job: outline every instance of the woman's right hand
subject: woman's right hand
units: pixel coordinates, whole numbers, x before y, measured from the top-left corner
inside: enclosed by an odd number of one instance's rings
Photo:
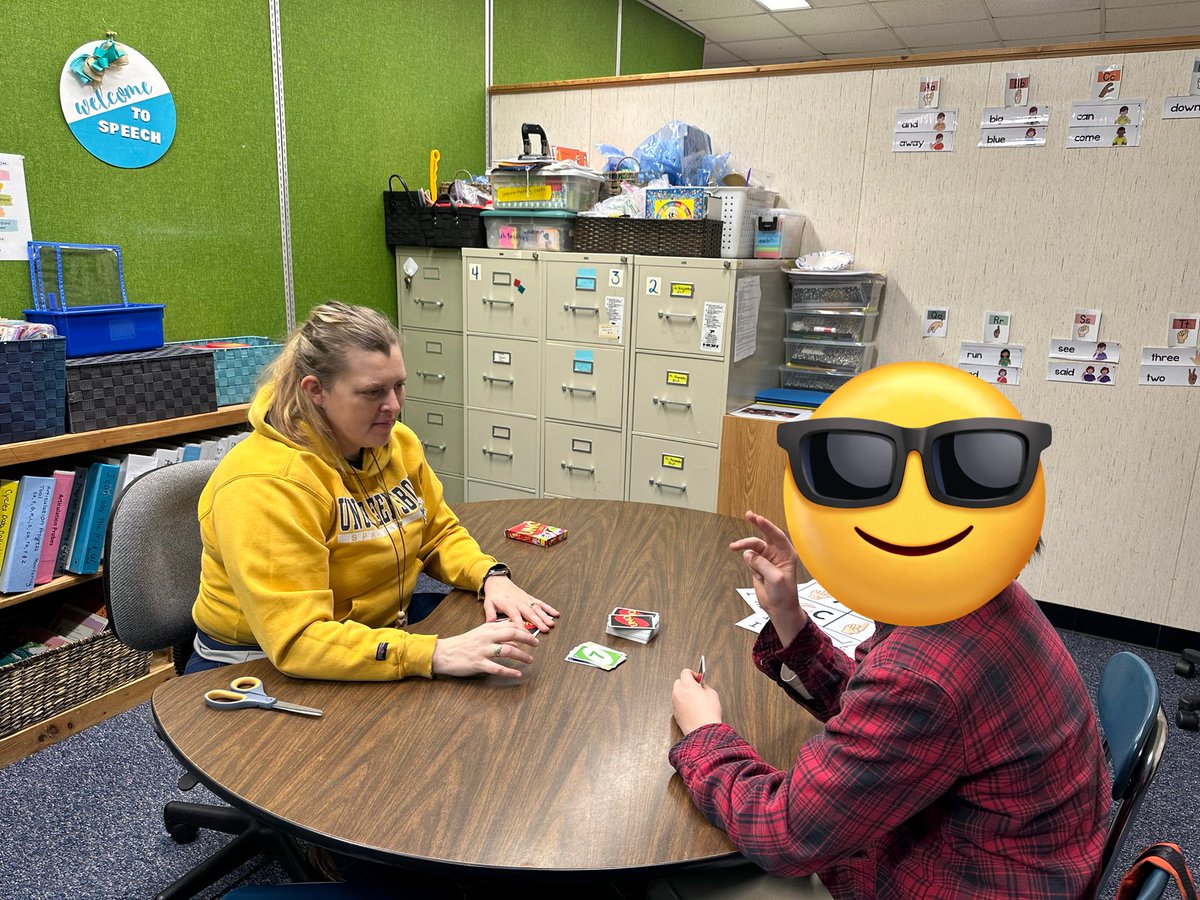
[[[521,671],[504,662],[532,663],[533,657],[519,645],[536,647],[540,641],[519,625],[508,622],[486,623],[460,635],[436,639],[432,659],[432,670],[434,675],[468,676],[479,674],[488,674],[511,678],[521,678]]]
[[[808,621],[807,615],[799,604],[797,589],[798,556],[787,534],[768,519],[751,511],[747,511],[744,518],[761,532],[763,538],[747,537],[731,543],[729,549],[742,552],[744,560],[753,572],[753,586],[760,605],[768,615],[784,647],[788,646]]]

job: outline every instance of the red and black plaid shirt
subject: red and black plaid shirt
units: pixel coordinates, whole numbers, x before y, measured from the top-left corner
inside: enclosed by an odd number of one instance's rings
[[[1074,663],[1053,628],[1016,582],[967,617],[927,628],[880,625],[852,662],[811,623],[785,649],[769,624],[754,646],[755,664],[826,725],[824,732],[802,744],[795,767],[783,772],[769,765],[727,724],[702,726],[676,744],[669,755],[697,806],[754,863],[785,878],[817,872],[835,898],[882,898],[1074,900],[1094,894],[1108,822],[1110,783],[1093,708]],[[813,700],[804,700],[781,680],[781,664],[794,671]]]

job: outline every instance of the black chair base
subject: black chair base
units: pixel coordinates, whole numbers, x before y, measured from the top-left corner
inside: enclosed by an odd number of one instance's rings
[[[193,897],[259,854],[264,854],[278,861],[293,882],[321,881],[321,875],[310,866],[305,855],[293,839],[261,825],[248,815],[236,809],[172,800],[164,807],[164,824],[174,839],[182,843],[191,842],[200,828],[235,835],[234,839],[155,896],[157,900],[180,900]]]

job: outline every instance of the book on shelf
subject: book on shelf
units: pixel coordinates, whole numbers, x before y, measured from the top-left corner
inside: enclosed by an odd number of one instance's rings
[[[191,461],[198,461],[201,457],[201,445],[197,442],[190,442],[183,445],[183,457],[182,461],[186,462]]]
[[[83,494],[86,484],[88,469],[87,465],[77,465],[74,469],[74,475],[71,492],[68,501],[61,537],[54,567],[54,578],[63,575],[66,570],[76,531]]]
[[[77,574],[95,574],[98,570],[103,548],[106,527],[116,493],[120,468],[119,464],[103,462],[93,462],[89,468],[88,478],[70,559],[67,570]]]
[[[755,399],[760,402],[814,409],[820,406],[822,402],[831,395],[827,392],[794,388],[781,388],[762,389],[756,393]]]
[[[3,560],[0,564],[0,593],[27,592],[33,588],[39,559],[43,536],[50,510],[51,499],[55,483],[55,478],[27,474],[20,477],[16,500],[15,511]]]
[[[150,448],[137,448],[134,452],[127,453],[122,462],[122,477],[119,487],[119,491],[123,491],[131,482],[144,473],[159,467],[160,461]]]
[[[73,470],[54,470],[53,475],[55,484],[51,499],[49,513],[43,535],[42,544],[35,576],[35,586],[49,582],[54,578],[54,570],[62,537],[65,520],[75,474]]]
[[[16,496],[19,482],[15,479],[0,479],[0,565],[3,560],[7,543],[16,502]]]

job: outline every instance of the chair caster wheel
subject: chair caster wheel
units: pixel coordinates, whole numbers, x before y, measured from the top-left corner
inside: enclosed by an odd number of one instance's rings
[[[198,835],[199,831],[198,827],[183,823],[174,823],[166,826],[171,837],[176,843],[183,844],[192,842]]]

